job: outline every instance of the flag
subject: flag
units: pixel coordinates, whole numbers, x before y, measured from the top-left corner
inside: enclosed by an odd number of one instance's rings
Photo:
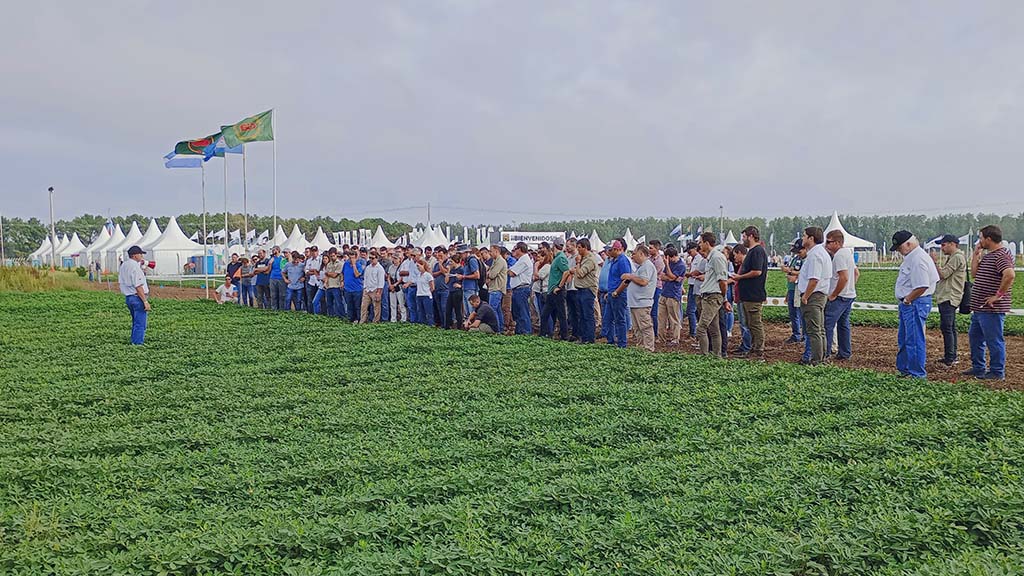
[[[233,241],[240,242],[240,230],[235,230],[230,233],[230,240]]]
[[[263,141],[270,141],[274,139],[272,124],[272,116],[273,110],[269,110],[263,113],[247,118],[233,125],[221,127],[225,144],[229,147],[235,147],[246,142]]]
[[[206,148],[216,143],[221,137],[221,133],[217,133],[206,137],[193,140],[180,141],[176,144],[172,154],[181,155],[205,155]],[[170,159],[167,155],[164,159]]]
[[[199,240],[198,231],[194,233],[193,234],[189,239],[193,241],[197,241]]]
[[[226,153],[229,154],[244,154],[244,145],[240,145],[233,147],[227,147],[220,145],[215,146],[212,156],[217,157],[224,157]],[[220,143],[224,143],[221,140]]]
[[[681,223],[672,229],[672,230],[669,234],[670,237],[675,237],[681,233],[682,229],[682,225]]]
[[[246,242],[252,241],[256,236],[256,231],[257,230],[253,229],[247,233],[246,238]]]
[[[192,168],[201,167],[203,160],[202,158],[194,157],[179,157],[175,156],[165,162],[165,168]]]

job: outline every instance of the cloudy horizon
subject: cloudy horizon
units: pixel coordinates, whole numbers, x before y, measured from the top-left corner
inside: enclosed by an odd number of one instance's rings
[[[429,201],[433,220],[498,223],[578,218],[714,215],[770,217],[791,214],[871,214],[1024,211],[1024,196],[1015,191],[1023,130],[1024,36],[1018,33],[1024,4],[1008,2],[847,3],[839,2],[512,2],[453,0],[427,3],[264,2],[14,3],[0,27],[9,47],[0,56],[6,89],[0,96],[7,118],[1,127],[4,182],[0,192],[3,216],[48,218],[46,187],[55,186],[57,219],[88,213],[166,215],[201,211],[199,170],[165,170],[161,158],[179,140],[199,137],[271,107],[277,116],[278,214],[284,217],[380,218],[422,222]],[[272,214],[272,144],[248,145],[247,183],[250,213]],[[206,165],[207,202],[210,212],[224,209],[223,164],[217,158]],[[232,157],[228,169],[228,210],[241,211],[241,160]]]

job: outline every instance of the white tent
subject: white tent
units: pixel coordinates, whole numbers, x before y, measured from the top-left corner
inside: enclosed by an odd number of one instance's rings
[[[313,239],[309,242],[309,246],[316,246],[321,254],[325,252],[334,246],[327,235],[323,230],[322,227],[318,227]]]
[[[70,242],[70,238],[64,233],[59,239],[57,247],[55,249],[55,253],[59,256],[63,249],[67,247]]]
[[[834,230],[838,230],[842,232],[844,236],[844,246],[856,250],[875,250],[875,243],[860,238],[852,234],[845,229],[839,220],[838,213],[834,211],[829,224],[825,230],[825,234]]]
[[[302,252],[309,244],[297,225],[295,224],[291,233],[284,243],[280,244],[281,247],[284,252],[288,252],[295,251]]]
[[[182,231],[178,225],[175,218],[171,217],[162,235],[146,249],[146,259],[156,262],[156,273],[161,274],[181,274],[184,265],[190,257],[203,255],[203,246],[189,239]]]
[[[451,244],[447,234],[441,229],[440,225],[435,227],[435,237],[438,241],[436,245],[447,247]]]
[[[79,260],[79,264],[88,268],[91,262],[90,257],[93,251],[109,241],[110,237],[110,234],[105,225],[101,227],[95,239],[81,254]]]
[[[119,229],[119,225],[115,225],[114,232],[107,231],[105,226],[101,233],[100,237],[86,249],[86,257],[87,265],[91,265],[97,262],[102,263],[102,256],[105,246],[109,245],[114,236]],[[101,242],[100,238],[104,238]]]
[[[73,235],[69,242],[62,250],[57,253],[57,257],[62,261],[64,257],[71,257],[76,256],[85,250],[85,246],[81,241],[77,233],[73,233]],[[77,259],[75,259],[75,263],[77,264]]]
[[[623,237],[626,243],[626,247],[628,251],[633,251],[637,243],[630,229],[628,227]]]
[[[378,225],[369,243],[370,248],[392,248],[396,245],[388,240],[387,236],[383,233],[382,227]]]
[[[100,263],[104,271],[112,271],[116,270],[116,266],[113,267],[109,266],[108,251],[112,248],[118,246],[126,237],[119,225],[117,225],[111,235],[111,238],[97,250],[94,250],[90,255],[91,261]]]
[[[29,255],[29,260],[41,259],[44,253],[49,253],[52,245],[49,236],[46,236],[38,248]]]
[[[127,259],[127,249],[139,242],[143,235],[138,226],[137,222],[133,221],[129,231],[118,244],[110,243],[104,248],[104,256],[105,268],[112,271],[117,269],[124,260]]]
[[[269,250],[273,246],[282,246],[288,239],[281,226],[279,224],[273,236],[263,247]]]
[[[419,239],[415,243],[418,247],[423,248],[428,246],[433,247],[442,245],[447,247],[449,244],[448,239],[443,235],[439,226],[436,228],[427,227]]]
[[[596,252],[602,250],[605,245],[605,243],[599,236],[595,228],[589,238],[591,249]]]
[[[739,243],[735,237],[732,231],[730,230],[725,238],[723,242],[724,245],[733,246],[737,245]]]
[[[155,219],[152,219],[146,231],[137,243],[143,250],[146,250],[148,246],[152,244],[157,240],[158,240],[162,233]]]

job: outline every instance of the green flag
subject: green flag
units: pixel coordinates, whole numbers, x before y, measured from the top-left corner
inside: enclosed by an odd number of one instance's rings
[[[204,155],[204,149],[213,144],[221,137],[221,133],[217,133],[200,139],[181,141],[176,144],[174,150],[174,154],[181,155]]]
[[[273,110],[269,110],[263,113],[247,118],[233,125],[221,127],[226,147],[234,147],[244,143],[258,141],[273,141],[272,114]]]

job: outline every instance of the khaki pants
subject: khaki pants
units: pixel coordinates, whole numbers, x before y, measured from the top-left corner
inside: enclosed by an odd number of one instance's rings
[[[765,332],[762,311],[764,302],[748,302],[744,301],[742,304],[742,311],[744,315],[744,322],[751,335],[751,354],[756,355],[762,355],[764,352]]]
[[[801,306],[801,310],[806,328],[805,337],[809,339],[811,354],[810,362],[817,365],[823,361],[825,349],[825,332],[824,311],[828,296],[820,292],[813,292],[808,299],[808,303]]]
[[[630,312],[632,319],[633,329],[640,346],[646,350],[653,352],[655,348],[655,338],[653,324],[653,320],[651,316],[651,309],[646,307],[640,308],[631,308]]]
[[[658,337],[664,342],[678,342],[681,328],[680,317],[680,312],[681,302],[677,299],[662,296],[658,303],[659,334]]]
[[[473,328],[469,328],[469,332],[477,332],[487,334],[494,334],[494,330],[492,329],[490,325],[481,323],[479,326]]]
[[[707,354],[713,350],[716,355],[720,355],[722,347],[721,332],[718,324],[719,310],[724,302],[724,296],[719,292],[703,294],[700,299],[699,318],[697,326],[697,334],[699,341],[701,354]]]
[[[364,292],[361,302],[360,309],[360,323],[367,323],[369,314],[369,307],[372,302],[374,311],[374,318],[372,321],[376,323],[380,322],[382,313],[381,300],[381,295],[379,291],[375,290],[371,292]]]
[[[504,326],[506,333],[514,333],[515,325],[515,320],[512,313],[512,295],[511,291],[506,291],[502,296],[501,305],[505,326]]]

